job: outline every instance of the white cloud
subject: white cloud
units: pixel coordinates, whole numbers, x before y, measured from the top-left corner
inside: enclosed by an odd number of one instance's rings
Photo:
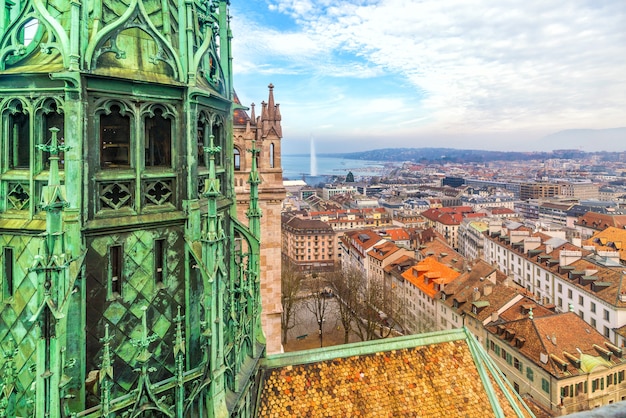
[[[404,120],[391,116],[377,119],[378,126],[360,128],[369,131],[382,131],[402,126],[427,132],[505,132],[517,130],[553,130],[582,127],[595,128],[624,126],[626,117],[626,2],[619,0],[548,2],[541,0],[501,0],[497,2],[462,0],[379,0],[268,0],[270,12],[285,14],[297,22],[299,30],[285,33],[260,27],[235,14],[237,50],[243,61],[236,64],[236,72],[299,74],[311,77],[310,87],[342,91],[341,115],[345,124],[361,124],[374,110],[363,110],[367,106],[376,106],[376,112],[397,112]],[[331,77],[374,78],[390,73],[402,78],[411,86],[415,96],[413,104],[403,100],[401,108],[414,113],[398,112],[397,101],[386,102],[394,93],[376,100],[351,101],[338,79],[333,87]],[[297,114],[302,109],[290,92],[280,91],[282,95],[298,107],[289,115],[283,106],[283,121],[291,117],[306,124]],[[329,113],[317,115],[307,114],[308,119],[327,116],[332,119],[332,103],[319,96],[318,108],[324,108]],[[383,125],[386,118],[394,125]],[[300,91],[302,102],[308,100]],[[318,91],[308,94],[317,98]],[[341,126],[338,119],[333,125]]]

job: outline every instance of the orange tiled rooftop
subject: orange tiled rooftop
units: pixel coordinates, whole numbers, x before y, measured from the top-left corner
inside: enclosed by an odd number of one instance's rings
[[[500,408],[506,417],[532,416],[523,403],[501,379],[489,373],[485,362],[492,361],[466,330],[461,329],[395,339],[345,345],[326,355],[331,358],[319,361],[309,359],[325,355],[321,350],[310,350],[291,357],[295,364],[288,364],[291,353],[271,357],[267,360],[258,412],[259,417],[472,417],[480,418],[497,415],[493,410]],[[406,346],[390,350],[354,354],[359,349],[392,347],[395,343]],[[490,401],[490,395],[496,398],[498,405],[494,407]],[[306,358],[312,363],[296,364]],[[509,402],[504,392],[513,402]]]

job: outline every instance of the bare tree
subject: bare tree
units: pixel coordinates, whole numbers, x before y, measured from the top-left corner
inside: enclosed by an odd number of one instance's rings
[[[282,337],[282,343],[287,344],[288,331],[296,325],[295,317],[296,319],[295,311],[298,295],[302,287],[302,282],[304,278],[304,274],[298,270],[294,264],[289,261],[284,261],[282,265],[281,274],[281,300],[283,312],[281,317]]]
[[[404,310],[402,299],[391,289],[385,287],[382,281],[374,280],[367,281],[362,272],[356,269],[350,268],[336,271],[328,278],[337,295],[339,310],[339,318],[344,328],[344,342],[347,343],[351,332],[363,341],[387,337],[400,332],[399,323]]]
[[[376,282],[370,281],[369,285],[361,289],[359,297],[359,302],[355,311],[354,331],[359,338],[363,341],[372,340],[380,337],[376,332],[380,327],[382,323],[381,311],[379,305],[383,298],[382,289],[377,286]]]
[[[311,287],[310,296],[307,298],[305,306],[314,316],[318,324],[318,330],[320,341],[320,347],[323,347],[323,326],[327,316],[329,303],[328,300],[332,295],[326,281],[322,276],[314,275],[310,283]]]
[[[352,323],[355,319],[358,308],[359,300],[359,290],[363,283],[362,274],[354,268],[343,270],[340,267],[328,275],[329,284],[333,289],[337,300],[339,320],[344,328],[344,343],[348,343],[350,335],[355,325]]]

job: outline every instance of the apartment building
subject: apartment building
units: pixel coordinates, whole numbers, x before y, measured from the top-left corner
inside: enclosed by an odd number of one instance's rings
[[[345,194],[354,195],[358,193],[356,187],[343,185],[336,187],[324,187],[322,190],[322,197],[326,200],[330,200],[333,196]]]
[[[419,261],[432,257],[442,264],[443,264],[460,272],[463,270],[467,260],[463,257],[449,245],[443,238],[438,235],[430,235],[430,239],[421,242],[415,251],[415,258]],[[427,231],[426,231],[421,235],[423,238]]]
[[[308,272],[322,272],[332,270],[339,261],[339,254],[337,250],[337,238],[335,233],[329,225],[321,221],[317,220],[303,219],[297,216],[282,215],[282,257],[287,259],[297,266],[300,270]]]
[[[377,230],[380,236],[385,238],[397,245],[404,248],[410,248],[412,243],[410,230],[406,228],[382,228]]]
[[[406,309],[406,317],[402,318],[403,328],[409,333],[418,333],[437,329],[437,296],[440,290],[459,276],[459,272],[439,262],[434,257],[429,257],[406,269],[401,275],[403,282],[400,287],[404,292],[398,295]]]
[[[554,305],[555,310],[562,312],[569,310],[570,305],[579,316],[615,345],[620,346],[626,345],[626,339],[615,331],[626,325],[626,282],[623,267],[619,265],[619,252],[600,251],[596,252],[588,247],[584,249],[576,246],[563,239],[519,227],[515,229],[501,228],[497,225],[491,224],[489,230],[485,235],[484,259],[512,278],[514,282],[527,290],[538,303],[548,306]]]
[[[559,195],[561,190],[561,185],[554,183],[545,183],[536,182],[532,183],[520,183],[520,193],[519,195],[521,200],[536,199],[542,198],[555,197]]]
[[[401,247],[390,241],[385,241],[376,245],[367,253],[368,263],[368,273],[367,282],[378,282],[383,284],[383,288],[386,296],[391,295],[392,291],[395,292],[390,280],[386,280],[385,269],[397,260],[412,256],[413,252],[406,248]]]
[[[486,333],[484,326],[493,321],[498,321],[501,314],[515,304],[521,301],[535,305],[532,301],[520,293],[521,289],[516,286],[501,272],[482,260],[477,260],[455,280],[443,287],[437,297],[438,308],[437,313],[439,329],[449,329],[465,326],[474,334],[481,343],[485,341]]]
[[[483,233],[488,230],[488,223],[486,219],[464,219],[459,226],[458,235],[458,252],[464,257],[469,260],[481,259],[484,245],[484,237]]]
[[[576,201],[544,201],[539,204],[538,211],[539,219],[543,221],[565,226],[567,224],[568,214],[571,209],[579,202]]]
[[[592,409],[620,401],[626,400],[626,363],[622,351],[573,312],[567,312],[559,314],[537,315],[533,309],[526,309],[527,313],[524,318],[506,321],[494,322],[486,326],[487,332],[486,348],[491,357],[506,376],[516,392],[522,395],[529,395],[536,402],[555,415],[566,415],[574,412]],[[516,307],[510,308],[518,312]]]
[[[435,208],[431,208],[421,213],[426,218],[428,227],[431,227],[444,236],[448,243],[454,248],[458,248],[458,228],[464,218],[475,216],[481,216],[475,214],[470,206],[456,206],[455,207]]]
[[[575,228],[579,232],[582,239],[587,239],[596,233],[609,227],[626,228],[626,214],[620,211],[607,211],[602,212],[590,211],[581,216],[575,224]]]
[[[577,182],[571,181],[573,182],[567,182],[561,183],[561,195],[565,197],[569,197],[577,199],[598,199],[600,195],[599,192],[599,186],[595,184],[590,181],[583,181]]]
[[[392,225],[392,220],[390,215],[382,208],[370,208],[368,209],[339,209],[320,211],[313,211],[308,214],[310,219],[316,219],[324,222],[328,224],[336,231],[347,231],[359,229],[384,227]]]
[[[342,269],[352,269],[361,272],[362,276],[367,278],[369,269],[369,260],[367,253],[377,245],[384,243],[385,241],[381,236],[372,230],[367,229],[365,230],[347,232],[339,238],[339,250],[341,261],[341,265]]]
[[[514,209],[515,199],[511,197],[507,196],[479,196],[481,197],[473,196],[463,196],[462,199],[463,205],[470,206],[474,211],[478,211],[485,208],[503,208]]]
[[[392,212],[393,221],[394,225],[405,227],[410,227],[424,229],[426,226],[426,219],[419,214],[409,210],[398,210]]]
[[[582,244],[585,246],[589,246],[595,248],[596,252],[617,252],[619,255],[619,263],[626,266],[626,229],[613,227],[609,227],[596,233]]]

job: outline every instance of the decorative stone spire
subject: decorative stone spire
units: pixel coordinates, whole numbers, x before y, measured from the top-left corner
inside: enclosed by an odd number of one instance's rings
[[[99,340],[103,343],[102,365],[101,363],[98,379],[100,388],[101,404],[101,416],[104,418],[110,418],[111,396],[111,389],[113,385],[113,364],[110,346],[110,342],[113,338],[109,331],[109,324],[105,324],[105,332],[104,337]]]
[[[272,121],[275,120],[275,104],[273,92],[274,85],[270,83],[268,86],[269,92],[268,105],[267,103],[268,111],[268,119]]]
[[[278,103],[276,105],[273,92],[274,87],[273,83],[268,85],[269,91],[268,103],[262,102],[263,107],[263,111],[261,119],[262,123],[262,127],[261,138],[265,138],[269,135],[271,130],[273,129],[278,137],[282,138],[281,116]]]
[[[0,418],[11,416],[13,416],[12,412],[14,408],[13,404],[14,400],[13,394],[14,392],[16,380],[16,369],[14,360],[19,351],[13,339],[10,337],[8,341],[9,343],[6,351],[3,350],[4,358],[4,363],[0,377],[1,384],[0,385]]]
[[[251,108],[251,112],[250,117],[251,123],[252,125],[256,125],[256,118],[255,109],[255,105],[253,102],[250,107]]]
[[[214,241],[218,239],[217,203],[217,199],[220,195],[220,184],[219,180],[216,176],[215,155],[221,151],[221,146],[214,146],[214,135],[209,136],[210,144],[208,147],[204,147],[204,151],[209,154],[209,176],[205,184],[205,191],[204,195],[208,198],[208,217],[207,234],[206,238],[210,241]]]
[[[257,162],[257,158],[260,152],[260,151],[256,146],[256,141],[252,140],[252,148],[248,150],[252,155],[252,167],[250,173],[248,182],[250,185],[250,203],[246,214],[250,221],[249,226],[251,231],[257,238],[260,237],[260,218],[262,215],[258,202],[258,187],[261,182],[258,171]]]
[[[185,339],[183,335],[183,329],[184,323],[183,323],[185,316],[181,314],[181,306],[178,306],[178,310],[177,315],[174,319],[176,326],[176,338],[174,344],[174,353],[176,369],[176,380],[177,384],[176,393],[176,416],[180,417],[184,416],[184,411],[185,389],[184,384],[185,362]]]

